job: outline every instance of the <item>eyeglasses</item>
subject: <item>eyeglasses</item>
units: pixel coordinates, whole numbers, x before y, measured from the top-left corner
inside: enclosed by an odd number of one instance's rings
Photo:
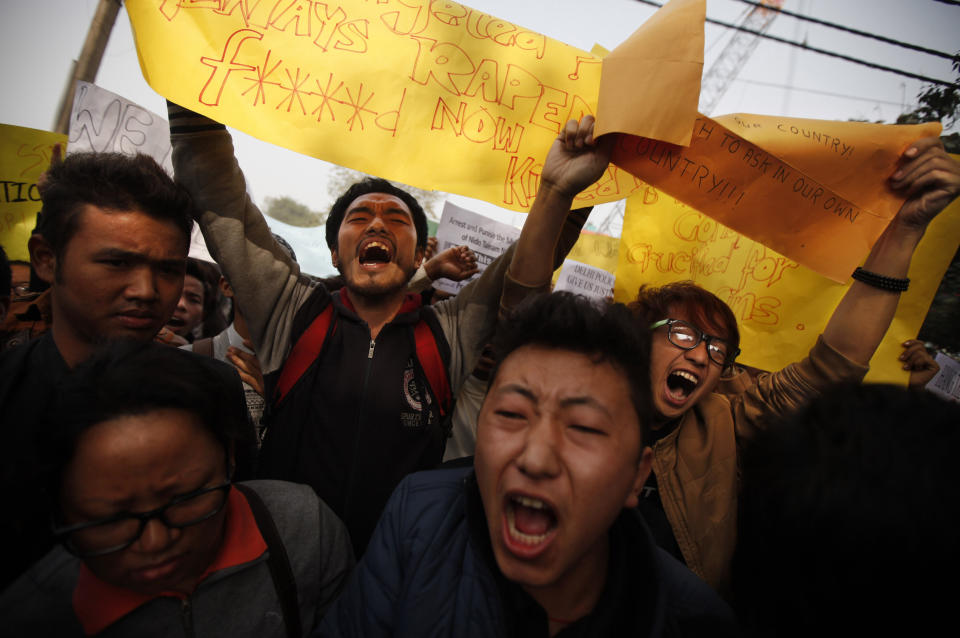
[[[650,329],[654,330],[665,325],[668,326],[668,339],[674,345],[685,350],[691,350],[697,347],[702,341],[706,343],[706,347],[709,358],[715,363],[721,366],[730,365],[740,353],[739,348],[734,348],[725,340],[719,337],[706,334],[690,324],[684,321],[676,319],[665,319],[651,324]]]
[[[217,515],[225,506],[232,479],[221,484],[204,488],[176,497],[162,507],[143,513],[124,512],[102,519],[53,529],[54,535],[62,541],[69,552],[81,558],[95,557],[123,550],[139,539],[149,521],[156,518],[169,528],[179,529],[198,524]]]

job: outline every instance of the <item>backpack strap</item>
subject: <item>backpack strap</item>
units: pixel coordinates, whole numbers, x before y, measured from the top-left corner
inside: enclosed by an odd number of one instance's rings
[[[329,303],[314,319],[294,345],[280,373],[274,395],[275,402],[279,404],[319,355],[327,337],[335,326],[333,319],[333,304]],[[452,404],[452,395],[446,365],[440,353],[434,332],[425,320],[421,319],[414,328],[417,358],[424,371],[433,394],[437,399],[441,416],[445,416]],[[419,297],[410,294],[400,312],[412,311],[419,306]]]
[[[334,325],[333,318],[333,303],[328,303],[322,312],[316,316],[294,345],[284,364],[276,385],[274,400],[279,404],[319,355],[325,340]]]
[[[284,545],[273,519],[261,497],[251,487],[238,483],[234,486],[245,496],[253,514],[258,527],[266,542],[269,552],[267,562],[275,588],[278,594],[288,638],[299,638],[302,634],[297,587]]]
[[[446,416],[452,402],[452,392],[450,386],[447,369],[439,350],[435,336],[431,328],[425,320],[421,320],[416,325],[414,331],[417,358],[424,371],[433,394],[437,399],[441,417]]]

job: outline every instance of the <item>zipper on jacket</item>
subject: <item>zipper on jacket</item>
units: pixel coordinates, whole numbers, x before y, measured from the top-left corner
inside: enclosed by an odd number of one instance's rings
[[[375,347],[375,339],[371,338],[368,351],[368,355],[361,392],[355,436],[354,446],[348,479],[344,493],[343,520],[348,519],[351,492],[355,481],[356,468],[360,451],[361,431],[362,426],[370,375]]]
[[[181,600],[181,618],[185,635],[191,637],[195,635],[194,631],[192,613],[192,609],[189,598],[185,598]]]

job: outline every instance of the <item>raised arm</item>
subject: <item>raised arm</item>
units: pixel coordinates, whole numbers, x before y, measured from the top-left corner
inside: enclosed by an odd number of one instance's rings
[[[549,283],[554,269],[554,251],[575,196],[585,188],[599,179],[609,164],[613,139],[595,140],[593,136],[594,118],[587,114],[580,122],[569,121],[551,147],[543,167],[537,195],[519,238],[508,273],[513,280],[529,287],[543,286]]]
[[[246,320],[265,374],[279,369],[289,349],[292,318],[298,308],[315,288],[306,277],[301,277],[298,266],[276,242],[263,216],[247,194],[244,177],[235,159],[231,138],[223,125],[168,102],[175,176],[190,192],[202,212],[198,221],[209,249],[234,289]]]
[[[896,216],[873,247],[862,268],[869,273],[900,280],[906,279],[912,256],[930,221],[960,194],[960,164],[948,156],[938,138],[924,138],[911,145],[901,157],[899,166],[889,180],[891,188],[906,195],[906,200]],[[823,333],[823,340],[852,361],[867,365],[891,323],[899,300],[899,292],[883,289],[856,279],[835,310]]]
[[[480,277],[471,282],[454,298],[440,302],[434,308],[451,348],[450,381],[455,394],[467,377],[474,370],[483,348],[492,338],[499,313],[510,309],[528,296],[548,289],[552,273],[556,266],[558,238],[563,237],[563,250],[569,251],[590,209],[569,210],[573,199],[579,192],[598,179],[609,164],[612,140],[596,143],[592,136],[594,117],[588,115],[579,123],[571,121],[553,144],[544,165],[538,194],[518,240],[483,271]]]

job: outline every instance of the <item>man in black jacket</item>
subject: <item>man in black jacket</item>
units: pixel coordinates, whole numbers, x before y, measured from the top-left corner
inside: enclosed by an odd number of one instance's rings
[[[48,333],[0,355],[0,408],[3,424],[2,478],[9,497],[8,511],[13,512],[11,525],[3,529],[14,538],[3,546],[11,548],[1,583],[6,583],[50,547],[46,516],[37,508],[36,489],[31,479],[36,466],[34,450],[41,416],[61,377],[104,342],[117,339],[151,340],[173,313],[182,287],[192,225],[190,197],[149,156],[79,153],[54,162],[39,184],[43,205],[38,231],[28,240],[32,266],[39,276],[50,284],[52,327]]]
[[[567,292],[534,298],[501,325],[494,346],[500,361],[480,413],[474,468],[417,473],[402,482],[388,504],[367,551],[345,591],[331,609],[315,636],[637,636],[733,636],[737,632],[732,613],[707,584],[657,546],[636,508],[639,492],[651,468],[650,429],[652,410],[649,370],[649,334],[635,326],[628,309],[618,304],[600,308]]]
[[[492,336],[502,293],[508,304],[548,287],[555,260],[555,250],[574,195],[600,177],[609,160],[609,148],[600,156],[585,151],[583,141],[592,129],[592,117],[585,118],[577,148],[555,150],[544,166],[539,195],[515,250],[509,251],[455,297],[426,308],[406,291],[420,266],[427,238],[424,213],[414,198],[384,180],[367,180],[354,185],[336,201],[327,219],[326,238],[334,262],[344,277],[345,287],[332,295],[314,279],[301,274],[297,264],[276,244],[262,215],[247,195],[229,135],[221,124],[171,104],[169,108],[175,177],[189,189],[203,212],[198,219],[210,250],[234,288],[244,312],[267,382],[272,408],[261,452],[260,476],[310,484],[347,524],[357,556],[361,555],[386,500],[402,478],[410,472],[435,467],[442,458],[451,399],[476,365],[483,347]],[[548,277],[526,277],[531,263],[544,266]],[[433,280],[441,273],[424,273]]]

